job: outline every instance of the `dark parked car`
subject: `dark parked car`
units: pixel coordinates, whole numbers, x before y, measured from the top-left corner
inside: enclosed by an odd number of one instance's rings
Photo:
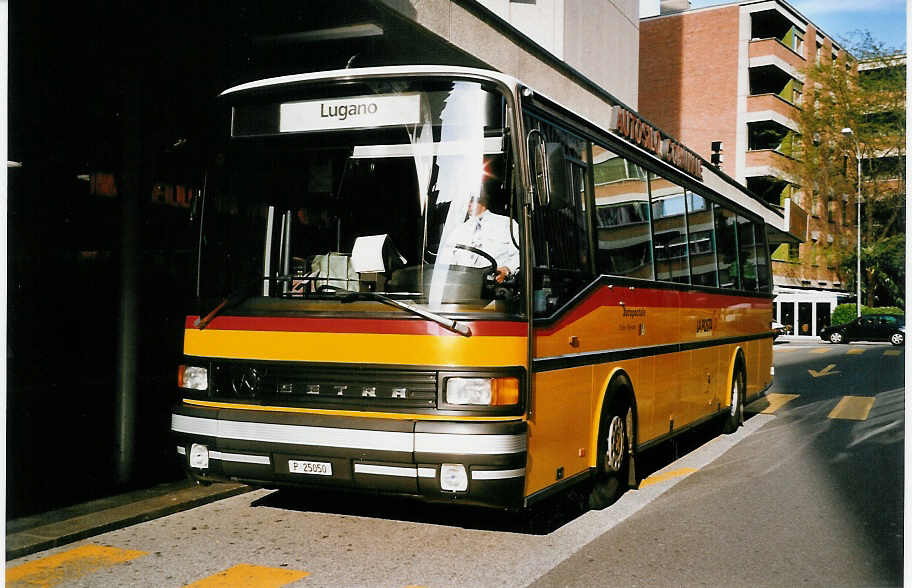
[[[819,331],[820,337],[833,343],[847,343],[852,340],[877,341],[889,341],[894,345],[902,345],[904,341],[904,316],[875,314],[870,314],[859,317],[848,323],[825,327]]]

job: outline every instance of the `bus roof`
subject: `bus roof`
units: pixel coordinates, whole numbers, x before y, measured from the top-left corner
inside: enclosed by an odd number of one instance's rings
[[[511,88],[515,88],[519,83],[515,78],[492,70],[455,66],[444,66],[420,65],[418,66],[388,66],[342,69],[281,76],[254,81],[232,87],[222,92],[221,96],[248,90],[304,82],[326,80],[348,80],[367,77],[404,75],[462,75],[471,77],[484,78],[500,82]]]

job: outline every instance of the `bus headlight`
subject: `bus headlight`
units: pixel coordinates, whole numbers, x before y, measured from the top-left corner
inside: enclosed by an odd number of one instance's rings
[[[519,404],[519,382],[517,377],[493,378],[472,378],[454,377],[446,380],[446,403],[456,405],[474,405],[497,406]]]
[[[197,390],[208,390],[208,371],[206,367],[180,365],[178,371],[178,386],[181,388]]]

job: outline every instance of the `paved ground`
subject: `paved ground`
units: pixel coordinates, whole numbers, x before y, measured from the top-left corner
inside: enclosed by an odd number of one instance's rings
[[[776,344],[776,387],[753,407],[757,413],[734,436],[682,438],[675,448],[685,457],[653,456],[649,478],[609,509],[580,513],[569,500],[550,505],[556,514],[533,533],[516,519],[475,509],[438,509],[405,501],[341,500],[333,496],[305,496],[225,484],[204,488],[181,482],[7,523],[7,585],[33,585],[51,578],[68,586],[148,585],[177,586],[199,581],[221,585],[289,585],[305,578],[300,585],[442,586],[447,585],[513,586],[539,582],[541,586],[638,585],[900,585],[902,568],[903,349],[880,345],[837,346],[787,341]]]
[[[106,532],[161,517],[249,491],[248,487],[238,484],[214,484],[205,488],[187,480],[178,482],[160,485],[149,489],[123,494],[7,522],[5,542],[6,556],[9,560],[70,543]]]

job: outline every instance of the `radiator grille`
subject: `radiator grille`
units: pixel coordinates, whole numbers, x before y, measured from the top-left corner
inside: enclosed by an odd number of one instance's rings
[[[374,410],[404,408],[436,408],[437,373],[433,371],[416,371],[350,368],[346,369],[332,369],[251,363],[237,364],[225,362],[213,366],[213,395],[222,398],[258,400],[273,404],[300,407],[359,410]]]

